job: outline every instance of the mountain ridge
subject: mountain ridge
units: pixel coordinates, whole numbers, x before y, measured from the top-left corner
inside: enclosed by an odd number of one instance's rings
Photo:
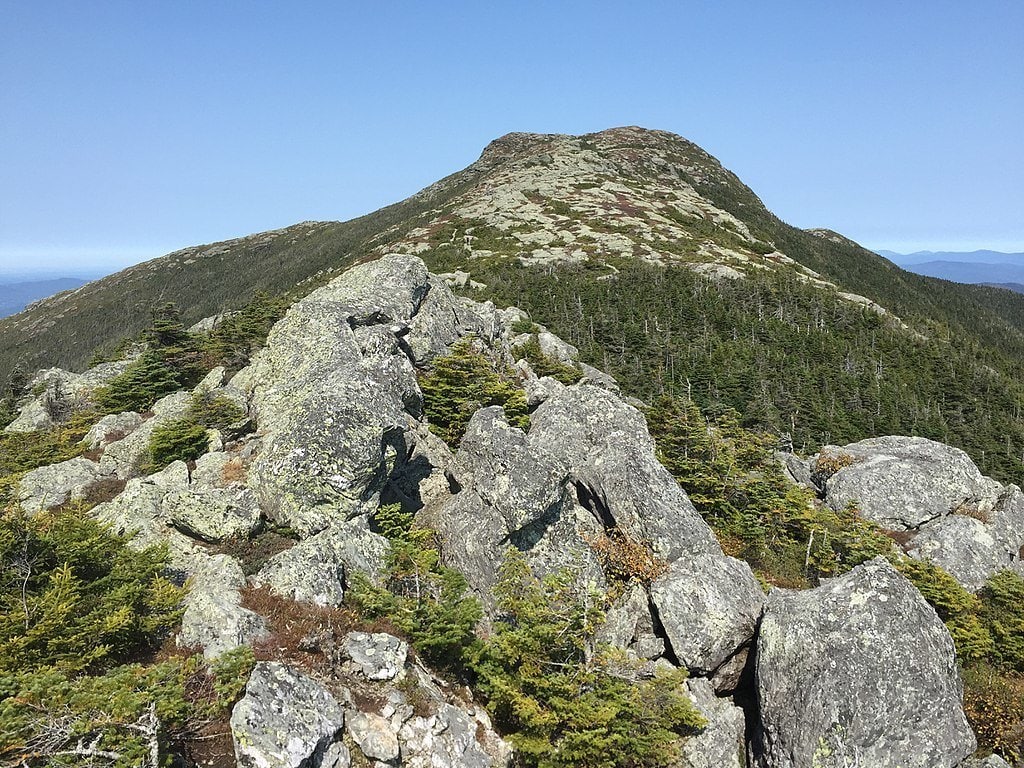
[[[711,410],[736,409],[748,425],[769,429],[809,450],[836,439],[854,440],[880,433],[919,434],[963,447],[993,475],[1019,478],[1024,432],[1018,406],[1024,373],[1024,297],[1001,289],[956,285],[911,274],[830,229],[799,230],[780,221],[738,177],[698,146],[677,135],[632,126],[583,135],[510,133],[489,143],[475,162],[393,205],[349,222],[310,222],[217,244],[181,249],[0,322],[0,371],[49,365],[81,368],[95,349],[108,349],[147,326],[151,310],[167,300],[179,303],[186,324],[236,308],[261,290],[295,301],[349,266],[393,251],[421,256],[434,272],[465,275],[458,291],[520,306],[583,350],[589,363],[612,368],[635,397],[687,392]],[[696,334],[701,345],[685,343]]]
[[[61,277],[36,280],[20,280],[12,282],[0,282],[0,319],[15,314],[28,308],[35,302],[61,292],[77,289],[89,281],[81,278]]]

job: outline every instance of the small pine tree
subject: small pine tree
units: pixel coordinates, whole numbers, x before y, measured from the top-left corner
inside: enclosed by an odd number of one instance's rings
[[[627,768],[675,765],[680,738],[705,726],[707,721],[694,707],[683,686],[684,668],[643,681],[629,679],[630,662],[623,655],[605,648],[591,652],[596,630],[604,619],[597,599],[582,600],[571,574],[564,572],[539,580],[532,575],[523,555],[512,549],[501,567],[495,593],[504,615],[499,617],[490,636],[476,646],[470,665],[497,725],[510,735],[521,765],[557,768]]]
[[[419,381],[424,400],[424,409],[431,429],[451,446],[456,448],[472,415],[480,408],[496,405],[502,406],[510,423],[524,429],[528,426],[528,412],[525,394],[519,387],[512,371],[496,365],[475,347],[474,337],[466,337],[457,343],[450,354],[434,360],[430,371],[420,376]]]

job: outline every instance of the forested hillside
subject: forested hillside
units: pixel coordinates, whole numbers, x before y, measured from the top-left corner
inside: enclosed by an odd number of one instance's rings
[[[435,271],[470,273],[456,280],[471,297],[518,305],[580,347],[586,360],[615,372],[627,389],[643,399],[659,393],[687,394],[707,409],[736,408],[748,426],[768,429],[800,450],[812,451],[822,444],[884,433],[919,434],[965,447],[984,470],[1004,479],[1021,480],[1024,428],[1021,410],[1024,351],[1024,296],[992,287],[959,285],[910,274],[832,231],[795,229],[776,218],[737,177],[699,147],[675,135],[636,128],[619,128],[579,137],[512,133],[490,144],[477,162],[402,202],[347,223],[308,223],[220,244],[190,248],[138,266],[0,321],[0,374],[16,385],[39,366],[59,365],[81,370],[96,349],[107,350],[144,329],[153,308],[172,300],[186,323],[243,305],[261,290],[290,304],[350,264],[394,251],[420,255]]]
[[[579,348],[585,361],[611,372],[634,395],[648,401],[661,394],[688,397],[712,414],[735,408],[746,426],[769,430],[800,452],[815,451],[821,444],[850,442],[867,435],[914,434],[961,446],[973,456],[985,472],[1019,482],[1024,441],[1024,353],[1018,337],[1008,333],[1003,349],[946,328],[943,336],[921,337],[897,328],[880,316],[782,275],[769,274],[715,284],[683,267],[623,266],[614,280],[595,281],[585,269],[494,268],[477,274],[488,283],[497,302],[520,306]]]

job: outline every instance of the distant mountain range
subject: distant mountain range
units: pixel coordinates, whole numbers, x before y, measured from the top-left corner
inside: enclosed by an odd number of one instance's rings
[[[0,317],[6,317],[20,312],[33,302],[53,295],[60,292],[80,287],[89,281],[79,278],[58,278],[42,280],[4,282],[4,278],[0,277]]]
[[[942,252],[922,251],[909,254],[901,254],[881,249],[878,253],[901,267],[917,274],[963,283],[982,284],[1024,292],[1024,253],[1007,253],[985,250],[969,252]]]

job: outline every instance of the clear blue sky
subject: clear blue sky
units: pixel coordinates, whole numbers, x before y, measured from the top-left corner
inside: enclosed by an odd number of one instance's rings
[[[481,2],[53,2],[0,0],[0,271],[50,267],[63,271],[120,266],[184,247],[314,219],[347,219],[395,201],[472,162],[489,140],[510,131],[582,133],[628,123],[673,131],[699,143],[740,176],[782,218],[798,226],[829,226],[873,248],[1024,250],[1024,2],[909,1],[903,2]]]

